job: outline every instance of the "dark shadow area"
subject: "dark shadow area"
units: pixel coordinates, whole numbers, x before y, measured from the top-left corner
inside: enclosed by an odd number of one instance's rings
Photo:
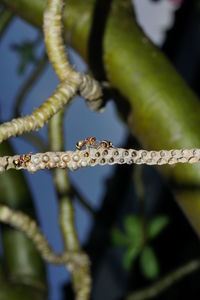
[[[93,14],[92,24],[88,42],[88,56],[89,66],[95,78],[101,82],[102,82],[103,92],[103,102],[102,106],[105,106],[110,99],[114,99],[121,116],[126,123],[130,110],[130,105],[128,101],[115,89],[109,86],[106,81],[106,74],[103,61],[103,43],[104,35],[106,24],[111,8],[112,0],[96,0],[95,2]]]
[[[200,8],[198,5],[198,1],[193,0],[191,1],[183,1],[182,5],[175,14],[175,22],[172,28],[168,31],[166,39],[162,49],[166,55],[171,61],[174,65],[179,73],[180,73],[190,86],[197,94],[199,97],[200,93],[200,86],[199,82],[200,68]]]
[[[199,257],[200,247],[198,238],[192,229],[179,207],[174,200],[175,200],[170,190],[171,190],[164,182],[160,181],[161,185],[159,198],[154,206],[154,214],[164,214],[169,216],[170,222],[166,229],[162,233],[161,235],[150,243],[153,247],[159,261],[161,277],[164,277],[172,271],[192,260]],[[198,271],[186,277],[178,282],[162,293],[152,299],[170,299],[174,300],[181,299],[199,299],[199,295],[200,289],[199,284],[200,276],[200,272]],[[152,284],[152,281],[145,279],[139,271],[138,262],[129,275],[129,292],[143,288]]]
[[[105,106],[107,102],[112,99],[114,100],[117,110],[121,118],[124,122],[126,124],[128,123],[128,119],[131,111],[130,102],[128,102],[126,98],[121,95],[117,90],[118,89],[108,87],[104,87],[103,90],[103,101]]]
[[[167,36],[164,44],[162,48],[163,52],[168,56],[171,61],[174,61],[181,46],[182,40],[189,24],[191,20],[191,17],[194,11],[195,1],[196,0],[193,0],[189,1],[183,1],[183,3],[180,8],[176,11],[175,16],[175,22],[172,28],[167,32]]]
[[[89,65],[94,75],[94,77],[100,81],[106,80],[106,73],[104,68],[103,59],[103,39],[106,26],[107,19],[110,11],[112,0],[96,0],[95,3],[94,7],[92,24],[88,42],[88,49]]]

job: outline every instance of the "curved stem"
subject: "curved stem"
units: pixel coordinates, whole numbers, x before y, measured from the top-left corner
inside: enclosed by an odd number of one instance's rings
[[[30,115],[12,120],[13,121],[3,123],[0,127],[0,143],[5,140],[12,136],[20,135],[26,132],[29,132],[33,130],[37,130],[43,127],[47,123],[49,119],[65,106],[76,94],[77,90],[77,86],[72,83],[66,82],[62,82],[57,88],[54,94],[50,97],[38,108]]]
[[[70,270],[73,270],[74,266],[74,263],[81,261],[81,254],[74,251],[73,253],[69,251],[68,253],[64,252],[63,254],[57,254],[52,250],[43,234],[42,234],[35,221],[25,214],[24,213],[15,211],[4,205],[0,205],[0,222],[8,224],[25,233],[32,241],[42,257],[46,261],[53,264],[67,264]]]
[[[77,72],[73,69],[69,62],[67,54],[63,37],[62,19],[63,5],[63,0],[48,0],[47,5],[45,9],[43,27],[45,43],[49,59],[60,81],[68,80],[72,82],[76,85],[79,90],[81,96],[87,100],[89,107],[94,110],[99,110],[101,107],[103,101],[99,98],[102,96],[102,92],[100,84],[95,80],[88,75]]]
[[[21,232],[9,226],[1,226],[2,243],[3,251],[3,260],[8,280],[17,284],[24,284],[28,286],[41,291],[43,293],[48,291],[46,280],[45,268],[44,263],[41,258],[32,242]],[[26,181],[21,171],[20,173],[13,170],[11,171],[0,175],[0,189],[1,193],[0,198],[0,204],[9,206],[11,208],[24,211],[32,216],[35,216],[35,214],[31,195]],[[5,153],[10,153],[12,156],[12,149],[8,142],[5,142],[0,145],[0,151],[1,155],[5,155]]]
[[[45,44],[49,59],[60,81],[64,81],[68,78],[76,80],[76,76],[78,77],[79,75],[71,66],[68,59],[66,50],[64,45],[64,41],[62,35],[62,20],[63,1],[59,0],[47,0],[47,4],[45,9],[43,27]],[[78,86],[79,84],[79,78],[78,80]]]
[[[130,300],[144,300],[153,298],[157,296],[161,293],[163,292],[172,285],[186,276],[199,269],[200,267],[200,260],[194,260],[172,272],[151,286],[143,289],[139,291],[134,292],[125,299]]]

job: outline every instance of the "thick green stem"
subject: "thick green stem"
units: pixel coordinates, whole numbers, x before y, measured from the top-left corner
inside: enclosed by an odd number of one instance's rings
[[[33,243],[43,259],[50,263],[57,264],[68,264],[72,268],[75,262],[76,256],[78,256],[76,252],[73,253],[68,251],[61,254],[57,254],[52,250],[47,241],[44,235],[42,234],[35,221],[28,216],[28,215],[21,212],[10,209],[9,207],[4,205],[0,205],[0,221],[13,227],[26,234],[26,236],[30,238]]]
[[[139,28],[131,11],[130,2],[125,0],[124,1],[114,0],[106,25],[103,43],[103,52],[104,66],[106,70],[107,76],[112,86],[118,89],[121,94],[126,97],[130,106],[129,114],[126,121],[144,146],[149,149],[182,148],[193,148],[200,147],[199,129],[200,125],[200,105],[198,99],[177,73],[165,57],[145,36]],[[64,17],[64,21],[66,32],[66,36],[76,50],[78,50],[83,57],[88,61],[88,42],[90,33],[95,0],[74,0],[65,6]],[[5,4],[16,13],[21,16],[29,22],[37,26],[41,26],[42,22],[42,17],[45,1],[41,0],[30,1],[26,0],[0,0],[0,2]],[[184,185],[200,185],[200,165],[178,165],[172,168],[167,166],[160,168],[167,178],[177,184]],[[193,198],[192,192],[187,200],[193,202],[193,209],[188,216],[187,210],[181,197],[177,198],[180,205],[183,209],[200,236],[200,228],[198,224],[200,209]]]
[[[4,255],[4,263],[8,279],[16,283],[23,284],[36,288],[44,292],[46,288],[46,282],[44,265],[34,245],[23,233],[9,227],[3,225],[2,231]],[[1,191],[0,202],[7,205],[12,208],[22,210],[30,214],[34,214],[30,193],[28,189],[27,184],[22,174],[13,170],[0,175],[0,189]],[[8,153],[13,153],[8,143],[4,143],[0,145],[0,151],[1,155]]]
[[[17,285],[9,283],[4,283],[6,284],[1,284],[0,291],[0,300],[42,300],[46,299],[47,298],[38,291],[38,290],[28,287],[25,285]]]

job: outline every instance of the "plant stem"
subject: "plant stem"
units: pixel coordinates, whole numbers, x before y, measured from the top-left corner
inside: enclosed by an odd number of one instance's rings
[[[161,293],[165,291],[169,287],[193,272],[198,270],[200,267],[200,260],[194,260],[172,272],[162,279],[157,282],[151,286],[143,289],[140,291],[133,292],[133,293],[129,295],[126,299],[129,300],[142,300],[149,299],[153,298],[157,296]]]
[[[78,239],[77,233],[75,228],[74,213],[72,201],[72,194],[68,176],[66,171],[62,169],[56,169],[54,173],[54,177],[56,189],[59,197],[59,202],[60,212],[59,216],[60,225],[64,241],[66,251],[74,251],[79,253],[81,260],[82,254],[80,245]],[[85,265],[74,270],[73,269],[72,275],[74,290],[76,295],[76,299],[84,300],[89,299],[90,292],[91,288],[91,281],[89,265],[89,261],[88,259]],[[63,133],[62,126],[63,116],[63,112],[60,112],[51,119],[49,128],[50,140],[50,146],[52,150],[61,150],[63,147]]]
[[[2,228],[2,237],[4,266],[6,271],[7,279],[14,283],[23,284],[39,290],[43,293],[47,291],[45,269],[44,264],[33,243],[21,232],[9,226],[4,225]],[[35,214],[29,189],[22,173],[19,173],[13,170],[9,172],[0,175],[1,207],[7,205],[11,208],[21,210],[33,216]],[[9,142],[5,142],[0,145],[0,151],[1,155],[6,154],[12,154],[12,149],[8,143]]]

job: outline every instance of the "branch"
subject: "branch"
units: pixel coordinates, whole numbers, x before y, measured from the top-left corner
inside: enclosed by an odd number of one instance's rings
[[[68,253],[64,252],[63,254],[55,254],[49,245],[46,239],[37,226],[36,222],[27,215],[21,212],[14,211],[6,206],[0,204],[0,221],[14,227],[19,230],[26,234],[32,241],[42,257],[46,261],[53,264],[66,264],[71,271],[77,268],[77,264],[80,265],[84,265],[87,260],[85,256],[82,253],[73,251],[73,253],[69,251]]]
[[[163,165],[167,164],[171,165],[179,163],[185,163],[194,164],[200,162],[200,149],[180,150],[170,150],[152,151],[117,148],[111,148],[107,149],[103,148],[89,148],[85,150],[78,151],[54,152],[49,152],[33,154],[28,154],[9,156],[0,157],[0,172],[11,169],[25,169],[33,173],[40,170],[55,168],[62,168],[60,169],[68,168],[74,171],[80,168],[84,168],[88,166],[92,167],[97,165],[132,164]]]
[[[43,127],[47,123],[49,119],[65,106],[71,99],[71,98],[75,96],[77,92],[77,85],[70,82],[62,82],[57,88],[54,94],[50,97],[38,108],[30,115],[12,120],[13,121],[3,123],[0,127],[0,143],[5,140],[12,136],[20,135],[26,132],[29,132],[33,130],[37,130]]]
[[[153,298],[157,296],[172,285],[186,276],[200,268],[200,260],[194,260],[179,268],[171,273],[151,286],[143,289],[144,290],[134,292],[125,299],[129,300],[143,300]]]
[[[73,205],[72,200],[72,192],[67,172],[65,170],[57,168],[54,173],[54,177],[56,189],[57,193],[59,197],[59,206],[60,210],[59,217],[60,225],[64,241],[66,252],[70,251],[72,252],[81,253],[81,246],[80,246],[75,226],[74,213]],[[77,300],[89,299],[91,289],[91,285],[90,268],[89,258],[85,255],[87,261],[84,266],[81,266],[73,270],[72,271],[72,280]],[[63,113],[60,112],[53,117],[50,122],[49,130],[50,142],[51,149],[55,151],[63,148]]]
[[[70,78],[70,81],[77,84],[78,89],[79,87],[80,94],[87,102],[89,106],[94,110],[99,110],[102,105],[102,100],[100,99],[102,95],[102,90],[100,85],[98,82],[88,75],[77,72],[73,69],[69,62],[66,51],[62,34],[63,24],[62,25],[63,0],[48,0],[44,15],[44,20],[43,27],[45,43],[49,59],[60,81],[61,82],[66,80]]]
[[[9,281],[19,284],[24,284],[30,287],[42,291],[40,293],[47,292],[45,269],[44,263],[31,241],[21,232],[9,226],[1,226],[2,243],[3,251],[3,258],[6,274]],[[0,199],[0,203],[8,206],[14,209],[25,211],[35,217],[34,209],[29,189],[22,172],[19,173],[13,170],[0,175],[0,188],[1,194]],[[8,154],[12,155],[12,149],[7,141],[0,145],[0,151],[1,155]]]
[[[23,133],[28,132],[42,128],[47,121],[67,104],[77,93],[79,91],[82,96],[88,100],[88,103],[95,101],[95,109],[99,109],[101,104],[100,98],[102,95],[101,87],[98,82],[91,78],[89,75],[81,74],[75,71],[71,71],[70,76],[67,80],[59,74],[60,78],[64,80],[57,88],[54,94],[49,98],[38,108],[30,115],[22,118],[18,118],[0,125],[0,143],[4,140],[8,139],[9,137],[19,135]],[[64,63],[69,70],[71,68],[68,63],[66,54],[63,53],[64,49],[61,36],[61,29],[57,34],[57,30],[61,27],[60,17],[55,9],[54,5],[50,5],[49,10],[44,19],[44,31],[47,36],[46,40],[47,46],[47,50],[51,53],[53,53],[54,49],[57,54],[55,60],[55,64],[54,64],[53,55],[50,55],[50,60],[54,65],[59,65],[58,69],[60,70],[61,64],[64,59]],[[49,28],[49,21],[52,22],[53,18],[58,19],[58,27],[57,26],[54,33],[55,22],[54,21],[52,25],[54,34],[50,30],[50,33],[55,37],[52,39],[56,45],[53,44],[49,35],[48,34],[48,30],[51,29],[51,25]],[[59,5],[60,1],[55,1],[56,5],[60,6]],[[59,12],[61,15],[61,7]],[[47,2],[51,4],[51,1]],[[59,49],[56,51],[56,47]],[[61,57],[60,59],[59,54]]]
[[[61,82],[69,78],[73,78],[74,74],[76,76],[77,72],[72,68],[68,60],[68,59],[62,36],[62,15],[63,1],[59,0],[48,0],[47,3],[44,14],[44,20],[43,27],[45,44],[49,59],[58,77]]]

